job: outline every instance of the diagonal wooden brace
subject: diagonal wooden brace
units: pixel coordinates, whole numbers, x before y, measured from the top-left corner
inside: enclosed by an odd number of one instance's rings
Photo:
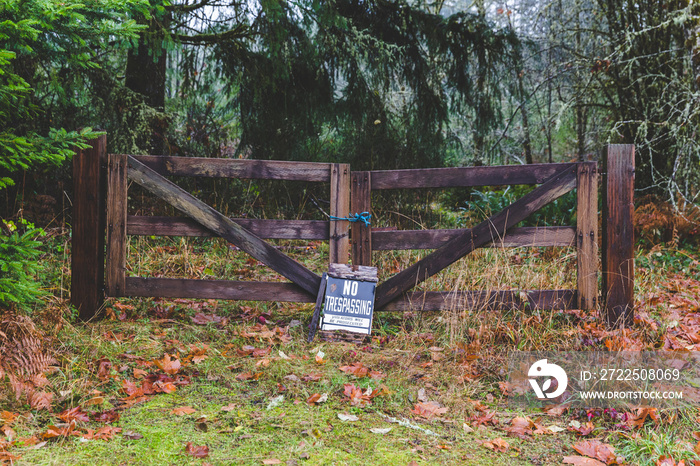
[[[315,296],[318,292],[321,282],[321,278],[310,270],[279,251],[269,244],[216,210],[193,196],[131,156],[128,156],[128,174],[129,178],[163,200],[179,210],[216,234],[237,246],[242,250],[282,275],[309,293]]]
[[[465,230],[462,234],[454,238],[432,253],[377,286],[375,308],[378,310],[419,283],[436,274],[479,247],[503,236],[507,230],[517,224],[536,211],[570,191],[576,186],[576,167],[569,167],[556,174],[541,185],[497,214],[482,222],[474,228]]]

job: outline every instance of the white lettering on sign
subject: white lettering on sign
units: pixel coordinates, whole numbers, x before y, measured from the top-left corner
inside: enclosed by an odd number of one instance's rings
[[[346,313],[364,315],[370,315],[372,311],[373,301],[369,300],[354,299],[350,298],[330,296],[326,296],[325,307],[328,311],[338,313]]]

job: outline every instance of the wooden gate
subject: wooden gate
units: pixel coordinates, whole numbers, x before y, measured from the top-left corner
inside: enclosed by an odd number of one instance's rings
[[[478,167],[352,172],[347,164],[268,161],[104,154],[104,138],[93,143],[93,150],[78,152],[74,165],[75,188],[72,301],[83,319],[93,318],[102,301],[102,283],[107,297],[138,296],[277,301],[314,302],[321,278],[263,240],[274,238],[330,241],[330,263],[347,263],[350,247],[347,221],[309,221],[230,219],[172,183],[165,176],[195,176],[330,182],[331,216],[343,218],[354,212],[371,212],[371,191],[390,189],[470,187],[494,185],[538,185],[533,191],[471,229],[375,231],[368,225],[353,223],[350,233],[353,265],[371,265],[371,251],[405,249],[435,249],[432,253],[377,286],[376,310],[440,310],[486,306],[493,308],[592,309],[598,305],[598,168],[594,162],[492,167]],[[409,292],[415,286],[480,247],[565,246],[576,246],[577,262],[576,290],[466,291]],[[191,236],[220,236],[288,279],[289,283],[126,277],[126,235]],[[632,197],[634,161],[633,146],[609,146],[609,167],[604,180],[603,255],[603,295],[606,320],[610,326],[631,325],[633,301]],[[566,227],[513,228],[526,217],[575,188],[577,193],[577,225]],[[184,213],[189,218],[127,216],[127,180],[130,179]],[[106,222],[106,263],[101,253]],[[102,198],[107,190],[105,222]]]
[[[541,185],[521,199],[471,229],[439,230],[408,230],[371,232],[360,226],[353,227],[352,238],[353,264],[370,265],[372,250],[435,249],[432,253],[379,285],[377,289],[376,307],[394,310],[417,308],[425,310],[444,310],[487,306],[491,308],[572,309],[593,309],[597,300],[597,231],[598,227],[597,204],[597,168],[594,162],[518,166],[478,167],[352,172],[352,211],[371,209],[371,192],[377,190],[400,189],[470,187],[497,185]],[[573,246],[577,248],[577,290],[549,290],[420,292],[406,293],[413,287],[480,247]],[[572,190],[577,188],[577,226],[566,227],[512,228],[517,224],[547,204]]]

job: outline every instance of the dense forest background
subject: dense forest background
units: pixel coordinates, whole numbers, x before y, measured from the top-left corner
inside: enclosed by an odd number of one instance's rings
[[[700,118],[700,4],[683,0],[549,0],[545,1],[377,0],[265,0],[244,2],[216,0],[92,0],[88,1],[6,0],[0,6],[0,215],[13,219],[33,195],[47,195],[44,201],[63,205],[70,200],[69,154],[97,131],[107,131],[110,152],[348,162],[356,169],[375,169],[533,163],[598,159],[607,143],[635,143],[637,162],[636,186],[639,193],[656,195],[675,204],[697,201],[700,154],[697,131]]]

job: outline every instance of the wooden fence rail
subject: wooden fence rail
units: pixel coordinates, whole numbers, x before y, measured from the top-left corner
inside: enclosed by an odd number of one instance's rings
[[[351,172],[347,164],[151,156],[106,155],[106,138],[100,137],[89,150],[79,151],[74,158],[73,266],[72,301],[85,321],[97,315],[104,296],[149,296],[218,299],[315,302],[320,277],[267,243],[267,239],[329,240],[329,262],[363,265],[372,264],[372,251],[416,249],[435,250],[427,256],[382,283],[377,287],[376,308],[394,312],[411,309],[430,310],[488,307],[495,309],[591,309],[602,305],[604,319],[611,327],[631,325],[633,305],[633,268],[632,207],[634,156],[634,146],[609,146],[603,184],[602,293],[598,285],[598,167],[594,162],[492,167],[475,167]],[[405,230],[378,229],[360,222],[303,220],[269,220],[228,218],[181,189],[164,176],[246,178],[330,183],[330,215],[337,218],[371,211],[373,190],[469,187],[518,184],[537,185],[532,192],[471,229]],[[528,247],[533,246],[575,246],[577,265],[576,288],[563,290],[449,291],[410,291],[413,287],[479,247]],[[291,281],[281,283],[134,277],[126,276],[127,238],[131,235],[223,237]],[[530,214],[575,188],[577,205],[577,225],[558,227],[515,227]],[[139,216],[127,214],[127,184],[130,179],[183,212],[188,217]]]

